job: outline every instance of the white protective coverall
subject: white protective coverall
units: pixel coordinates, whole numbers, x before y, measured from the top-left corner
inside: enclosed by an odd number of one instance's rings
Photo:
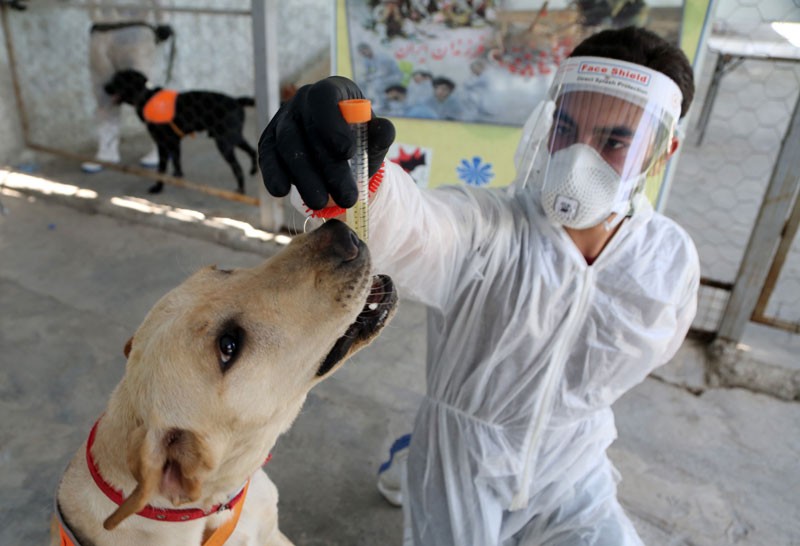
[[[675,354],[694,318],[700,266],[695,248],[686,231],[659,213],[641,196],[636,199],[634,214],[625,221],[591,267],[564,230],[545,219],[536,190],[484,189],[453,186],[421,191],[401,168],[387,161],[384,180],[371,203],[370,247],[376,272],[391,274],[402,296],[428,305],[427,392],[416,417],[407,463],[407,488],[404,492],[405,543],[420,546],[594,545],[617,546],[642,543],[616,500],[617,474],[605,452],[617,436],[611,404]]]

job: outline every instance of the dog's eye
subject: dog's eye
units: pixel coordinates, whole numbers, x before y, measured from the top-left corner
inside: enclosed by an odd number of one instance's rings
[[[219,337],[217,342],[219,354],[219,358],[220,366],[223,372],[228,371],[233,364],[241,349],[243,337],[241,328],[234,328],[223,332]]]

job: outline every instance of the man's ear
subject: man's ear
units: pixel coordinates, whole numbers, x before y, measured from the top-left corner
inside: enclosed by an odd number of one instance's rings
[[[653,176],[660,175],[663,171],[667,162],[674,154],[678,149],[680,145],[679,137],[673,136],[668,144],[665,152],[655,162],[651,168],[648,176]]]
[[[104,529],[111,530],[128,517],[142,510],[153,496],[158,493],[168,498],[175,506],[199,500],[203,482],[213,467],[212,455],[207,443],[199,435],[187,430],[173,429],[164,431],[147,429],[144,424],[129,434],[128,457],[128,466],[137,483],[136,488],[104,522]]]
[[[671,140],[668,145],[668,148],[666,154],[666,158],[669,159],[678,149],[680,145],[680,141],[677,136],[673,136]]]

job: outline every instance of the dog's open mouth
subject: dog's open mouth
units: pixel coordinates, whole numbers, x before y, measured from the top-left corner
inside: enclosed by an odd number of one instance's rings
[[[386,275],[378,275],[373,278],[371,289],[361,312],[356,319],[348,328],[343,336],[338,339],[318,370],[316,376],[323,376],[334,366],[348,355],[352,349],[364,344],[376,336],[391,317],[395,309],[397,301],[397,293],[390,277]]]

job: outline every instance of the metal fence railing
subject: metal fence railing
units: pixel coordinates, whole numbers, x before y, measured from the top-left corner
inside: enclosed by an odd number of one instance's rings
[[[698,247],[703,278],[700,295],[700,306],[693,327],[694,333],[712,338],[717,334],[725,314],[734,311],[727,306],[736,282],[747,282],[740,277],[746,249],[783,144],[789,147],[788,153],[800,154],[800,142],[784,142],[800,90],[800,53],[774,29],[776,21],[800,21],[800,7],[790,2],[762,2],[757,6],[746,0],[726,0],[719,3],[709,43],[709,54],[699,79],[694,110],[700,113],[688,130],[665,212],[687,229]],[[795,332],[800,328],[800,268],[800,245],[792,243],[793,235],[784,233],[783,243],[776,237],[773,244],[780,247],[775,264],[764,286],[752,287],[761,297],[755,313],[748,319]]]

